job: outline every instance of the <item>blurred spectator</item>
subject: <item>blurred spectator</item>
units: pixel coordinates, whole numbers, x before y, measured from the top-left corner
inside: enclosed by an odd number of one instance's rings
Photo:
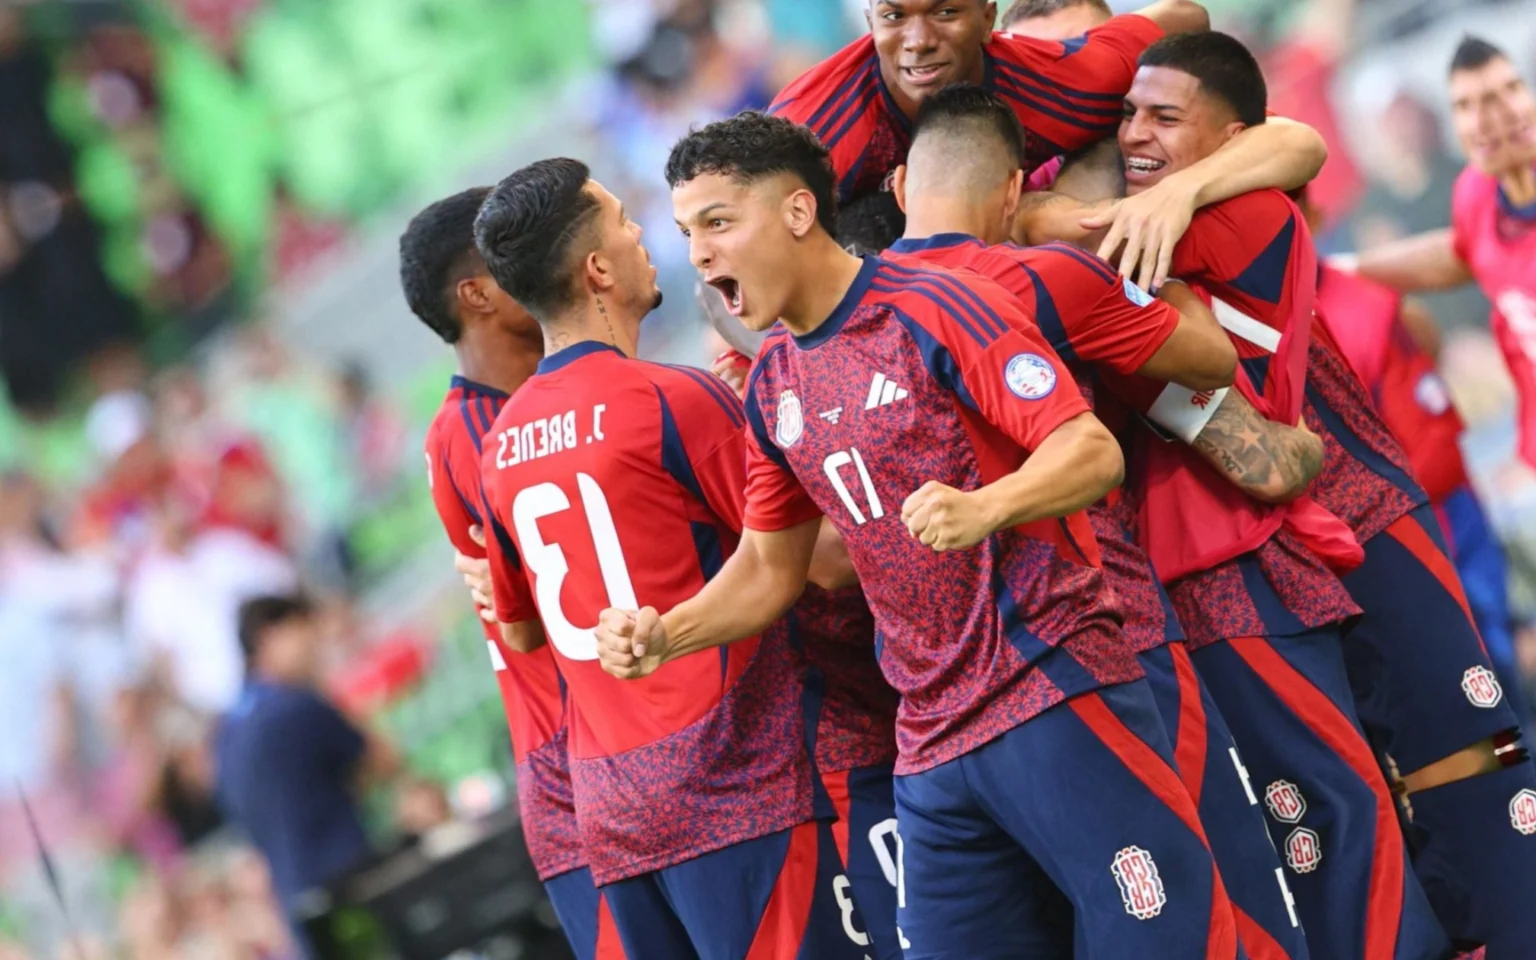
[[[361,492],[366,501],[375,502],[387,494],[399,476],[406,440],[404,427],[386,401],[377,394],[367,370],[361,363],[353,361],[343,364],[335,374],[341,424],[349,457],[358,470]]]
[[[239,635],[249,674],[245,689],[233,710],[223,720],[215,738],[218,795],[225,810],[268,860],[275,892],[291,916],[304,894],[334,882],[369,857],[370,845],[364,832],[356,791],[362,780],[392,775],[399,762],[384,742],[365,735],[319,695],[320,631],[311,603],[299,596],[271,596],[252,599],[241,606]]]

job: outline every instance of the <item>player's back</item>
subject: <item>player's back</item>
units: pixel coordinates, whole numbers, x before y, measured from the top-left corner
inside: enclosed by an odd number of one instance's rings
[[[498,624],[481,621],[512,741],[517,773],[518,801],[530,856],[542,880],[585,865],[572,798],[564,698],[552,651],[547,646],[524,654],[505,649]],[[487,529],[480,470],[482,443],[507,396],[502,391],[456,376],[427,432],[425,443],[429,487],[445,532],[457,551],[472,558],[484,558],[487,551],[468,534],[471,524]],[[524,586],[520,607],[533,613]]]
[[[486,445],[483,473],[494,516],[515,542],[570,695],[571,762],[576,802],[595,879],[599,884],[654,869],[810,819],[810,766],[803,729],[799,666],[782,623],[756,638],[672,660],[641,681],[617,680],[598,664],[593,629],[602,608],[672,607],[695,594],[736,546],[745,484],[741,405],[719,381],[702,372],[631,360],[612,347],[587,341],[550,356],[502,410]],[[654,816],[657,802],[666,804],[667,817]]]
[[[997,479],[1022,464],[1027,446],[1087,407],[1069,384],[1058,384],[1056,358],[1005,291],[984,279],[870,258],[835,315],[807,338],[772,333],[759,352],[748,394],[755,462],[793,473],[809,502],[826,514],[842,534],[875,617],[885,675],[903,696],[898,723],[898,774],[928,769],[1000,735],[1067,696],[1141,675],[1119,633],[1119,614],[1105,599],[1092,530],[1082,514],[1000,530],[970,550],[937,553],[917,543],[905,529],[897,504],[929,480],[969,491]],[[753,527],[775,530],[785,518],[764,513]]]
[[[1163,304],[1147,311],[1153,300],[1123,280],[1102,259],[1069,245],[1055,243],[1026,248],[1011,244],[989,245],[970,235],[941,234],[921,240],[898,242],[891,250],[897,262],[925,263],[979,274],[999,284],[1018,300],[1022,309],[1071,371],[1083,395],[1093,402],[1095,363],[1128,375],[1138,369],[1169,337],[1179,321],[1177,312]],[[1129,531],[1130,511],[1105,499],[1089,508],[1087,512],[1100,548],[1104,580],[1116,596],[1124,618],[1123,636],[1137,653],[1154,649],[1181,635],[1149,562]]]

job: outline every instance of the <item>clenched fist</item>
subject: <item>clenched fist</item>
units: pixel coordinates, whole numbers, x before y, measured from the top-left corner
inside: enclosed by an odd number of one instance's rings
[[[994,531],[977,496],[931,480],[907,498],[902,507],[902,518],[912,536],[938,552],[966,549],[977,544]]]
[[[638,679],[652,674],[663,662],[668,644],[665,629],[655,608],[647,607],[635,612],[611,608],[603,610],[599,617],[595,632],[599,661],[606,672],[620,679]]]

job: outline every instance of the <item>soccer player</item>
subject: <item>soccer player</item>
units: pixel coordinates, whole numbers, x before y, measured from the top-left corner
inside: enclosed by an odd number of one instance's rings
[[[622,683],[602,672],[591,626],[608,605],[671,604],[698,591],[735,547],[746,485],[742,406],[723,384],[705,372],[633,360],[641,321],[661,300],[639,227],[578,160],[556,159],[534,163],[503,180],[485,201],[475,225],[476,244],[494,280],[538,320],[546,349],[537,371],[504,405],[486,440],[482,471],[492,532],[489,549],[499,619],[519,620],[515,584],[526,577],[568,693],[572,790],[588,863],[629,956],[650,958],[861,957],[847,934],[834,880],[841,871],[829,823],[818,822],[807,727],[816,720],[787,622],[769,623],[740,645],[674,661],[641,684]]]
[[[533,372],[543,353],[542,336],[530,315],[495,284],[474,246],[473,223],[489,187],[469,189],[430,205],[413,218],[400,239],[400,277],[406,300],[417,317],[455,350],[460,369],[428,430],[425,445],[429,489],[445,531],[459,554],[479,559],[487,553],[470,528],[485,526],[480,470],[483,440],[503,403]],[[563,699],[552,652],[541,643],[542,625],[531,615],[503,626],[482,623],[513,743],[522,824],[532,860],[577,957],[584,960],[622,956],[612,924],[602,908],[581,847],[571,793]],[[518,609],[532,612],[531,600],[523,599]],[[510,646],[502,635],[503,629],[512,634]]]
[[[1444,943],[1417,879],[1407,874],[1393,799],[1359,728],[1338,633],[1362,600],[1318,561],[1321,552],[1342,568],[1362,558],[1353,536],[1376,532],[1360,524],[1340,531],[1337,518],[1305,500],[1279,510],[1234,500],[1210,475],[1176,468],[1195,459],[1172,445],[1144,439],[1145,468],[1139,531],[1155,567],[1164,579],[1195,650],[1193,656],[1265,793],[1277,844],[1292,868],[1300,912],[1314,956],[1352,956],[1372,949],[1397,956],[1432,956]],[[1307,423],[1318,426],[1331,454],[1311,493],[1346,521],[1359,519],[1363,489],[1369,507],[1401,503],[1402,490],[1365,486],[1359,469],[1343,476],[1337,414],[1369,440],[1379,439],[1361,424],[1371,405],[1366,396],[1340,402],[1350,388],[1331,367],[1325,383],[1308,376],[1309,359],[1328,355],[1307,341],[1317,268],[1301,213],[1278,191],[1259,191],[1201,210],[1171,256],[1171,273],[1207,287],[1219,318],[1239,348],[1250,398],[1270,419],[1292,424],[1304,400],[1309,402]],[[1130,190],[1145,190],[1213,152],[1236,128],[1264,122],[1264,79],[1251,55],[1233,39],[1215,33],[1164,40],[1144,53],[1118,139]],[[1185,440],[1191,440],[1214,404],[1173,406],[1176,387],[1166,387],[1149,415]],[[1407,605],[1400,589],[1391,603]]]
[[[1064,41],[1084,35],[1090,30],[1110,20],[1115,15],[1106,0],[1015,0],[1003,13],[998,30],[1038,39]]]
[[[907,233],[890,252],[991,277],[1023,301],[1086,395],[1091,397],[1095,364],[1123,375],[1137,373],[1207,392],[1230,386],[1238,355],[1199,297],[1179,283],[1165,285],[1157,304],[1096,256],[1063,244],[1021,249],[1005,242],[1023,180],[1022,131],[1006,105],[979,88],[957,84],[929,99],[918,113],[907,165],[897,170],[893,191],[906,212]],[[1216,860],[1234,904],[1240,939],[1252,960],[1306,957],[1305,943],[1259,803],[1247,786],[1232,736],[1193,667],[1166,595],[1129,529],[1118,492],[1088,508],[1088,514],[1101,549],[1105,581],[1121,602],[1125,637],[1140,658],[1172,743],[1179,772],[1198,808]],[[1221,405],[1245,409],[1251,423],[1298,433],[1313,447],[1311,475],[1322,466],[1322,446],[1317,437],[1267,422],[1237,395]],[[1298,470],[1298,489],[1313,478]]]
[[[801,589],[823,513],[841,534],[875,616],[882,668],[900,693],[896,794],[901,843],[899,915],[908,960],[1099,952],[1151,956],[1233,957],[1239,952],[1231,912],[1191,801],[1171,766],[1171,750],[1097,567],[1095,540],[1081,510],[1115,486],[1123,467],[1117,446],[1012,298],[994,283],[847,254],[836,243],[835,177],[826,150],[808,130],[778,118],[750,113],[697,130],[675,145],[668,167],[676,218],[690,239],[691,260],[746,326],[759,330],[782,320],[759,354],[749,387],[750,455],[747,525],[740,548],[703,592],[659,615],[656,608],[605,610],[599,628],[600,654],[611,673],[642,677],[707,647],[751,635],[789,606]]]
[[[1352,267],[1365,276],[1406,292],[1454,288],[1475,280],[1495,306],[1492,328],[1518,392],[1519,453],[1526,462],[1536,466],[1536,99],[1513,63],[1502,51],[1480,38],[1465,37],[1452,57],[1449,80],[1453,120],[1458,139],[1470,162],[1457,180],[1452,197],[1451,227],[1362,252]]]
[[[954,81],[983,84],[1009,101],[1031,134],[1028,154],[1030,170],[1057,155],[1088,144],[1110,133],[1118,119],[1118,104],[1134,73],[1136,55],[1165,33],[1208,28],[1206,10],[1190,0],[1159,0],[1135,13],[1119,17],[1079,41],[1065,44],[995,33],[996,3],[991,0],[870,0],[866,15],[871,31],[801,76],[782,91],[769,111],[809,127],[831,150],[840,200],[888,188],[888,177],[906,155],[911,120],[922,100]]]

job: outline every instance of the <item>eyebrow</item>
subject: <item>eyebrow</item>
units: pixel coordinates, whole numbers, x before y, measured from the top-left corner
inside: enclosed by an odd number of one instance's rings
[[[696,221],[705,219],[710,214],[718,209],[729,206],[728,202],[718,201],[708,205],[695,213],[692,218]]]

